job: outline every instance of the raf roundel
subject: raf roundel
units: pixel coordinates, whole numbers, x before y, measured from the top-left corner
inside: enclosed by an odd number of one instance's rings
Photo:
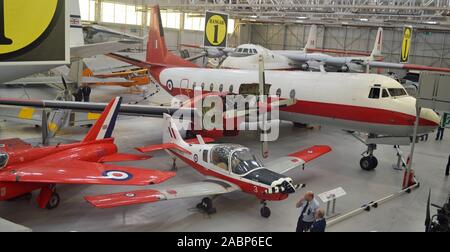
[[[167,88],[171,91],[173,88],[173,84],[172,80],[168,80],[166,83]]]
[[[103,172],[102,176],[109,179],[116,181],[125,181],[129,180],[133,177],[132,174],[131,174],[127,172],[116,170],[110,170]]]

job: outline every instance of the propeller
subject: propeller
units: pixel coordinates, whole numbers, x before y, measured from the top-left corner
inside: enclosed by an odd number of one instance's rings
[[[426,213],[425,226],[425,232],[429,232],[430,231],[431,221],[430,205],[431,195],[431,188],[430,188],[427,201]]]
[[[262,157],[264,158],[268,158],[269,156],[269,148],[267,138],[268,138],[267,133],[268,133],[266,127],[267,115],[267,111],[265,111],[262,115],[262,119],[260,123],[261,126],[259,132],[262,145]],[[263,55],[259,54],[259,87],[260,103],[266,103],[266,99],[264,91],[265,87],[265,73],[264,60]]]

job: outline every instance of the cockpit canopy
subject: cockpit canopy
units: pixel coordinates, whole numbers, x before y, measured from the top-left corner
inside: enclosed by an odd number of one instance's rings
[[[227,171],[231,168],[231,171],[236,174],[241,175],[245,174],[254,169],[263,167],[262,163],[249,149],[239,145],[218,145],[212,148],[211,155],[211,162],[215,165]]]
[[[6,167],[8,160],[9,157],[7,153],[1,152],[0,153],[0,169],[4,169],[2,168]]]

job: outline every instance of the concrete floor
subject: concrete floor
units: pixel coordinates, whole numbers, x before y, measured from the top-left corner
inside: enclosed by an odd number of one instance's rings
[[[207,216],[193,209],[202,198],[183,199],[121,208],[102,210],[93,208],[83,200],[83,196],[123,191],[134,187],[94,186],[57,186],[62,199],[60,207],[51,211],[38,209],[34,199],[21,199],[11,202],[0,202],[0,217],[31,228],[36,231],[294,231],[299,212],[295,207],[295,202],[307,189],[319,193],[341,186],[346,190],[347,195],[338,200],[337,211],[343,213],[354,209],[366,203],[383,197],[400,189],[402,178],[402,172],[393,170],[392,165],[397,161],[393,146],[380,146],[376,152],[380,162],[379,167],[373,172],[362,171],[359,167],[359,160],[365,146],[351,136],[338,129],[328,127],[312,130],[294,128],[291,123],[286,122],[281,125],[281,134],[279,140],[270,144],[270,160],[315,144],[327,144],[333,148],[333,152],[307,165],[306,170],[295,170],[288,173],[295,181],[307,184],[307,188],[301,190],[284,201],[268,203],[273,213],[269,219],[263,219],[259,214],[259,201],[250,195],[237,192],[217,197],[214,202],[219,213],[211,216]],[[415,157],[415,170],[422,187],[411,193],[384,204],[368,213],[364,213],[328,228],[328,231],[424,231],[424,224],[426,200],[429,188],[431,188],[433,202],[441,204],[450,192],[450,180],[444,177],[444,170],[450,150],[450,135],[448,134],[443,142],[435,142],[432,134],[429,140],[418,145]],[[133,152],[134,147],[160,143],[162,120],[153,118],[122,117],[119,120],[115,133],[117,143],[121,152]],[[38,128],[7,123],[0,123],[0,139],[12,137],[20,137],[36,143],[41,135]],[[202,180],[202,176],[179,161],[179,171],[175,178],[160,185],[150,186],[156,188]],[[133,166],[170,170],[171,160],[163,153],[158,153],[148,161],[126,163]],[[238,137],[226,138],[221,141],[244,144],[259,154],[260,145],[254,132],[244,132]],[[53,142],[80,140],[87,131],[86,128],[64,129]],[[104,101],[127,90],[119,88],[102,87],[93,91],[95,101]],[[53,90],[41,88],[26,89],[32,98],[51,97]],[[21,97],[23,90],[10,88],[6,89],[0,87],[0,97]],[[162,90],[149,102],[162,103],[167,102],[168,96]],[[127,102],[140,98],[135,95],[126,95]],[[410,149],[403,148],[406,153]],[[150,87],[150,92],[156,88]]]

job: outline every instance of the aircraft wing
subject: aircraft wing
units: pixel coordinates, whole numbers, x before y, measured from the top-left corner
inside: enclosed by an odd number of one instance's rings
[[[285,157],[281,157],[266,164],[266,168],[280,174],[283,174],[291,170],[301,166],[315,159],[332,151],[331,147],[323,145],[316,145],[318,146],[313,146],[307,149],[292,153]]]
[[[190,151],[183,148],[174,143],[162,143],[164,144],[160,144],[152,145],[144,147],[136,148],[139,152],[146,153],[148,153],[161,150],[168,150],[172,149],[173,150],[177,150],[183,152],[187,154],[191,154],[191,152]]]
[[[203,182],[175,186],[164,189],[151,189],[117,193],[107,195],[91,196],[86,196],[84,199],[97,208],[109,208],[155,202],[159,201],[193,197],[217,195],[232,192],[238,190],[238,187],[221,181],[208,180]]]
[[[307,54],[304,53],[304,52],[296,50],[276,50],[272,52],[274,52],[280,55],[284,56],[293,61],[300,63],[304,63],[310,60],[310,59],[307,58]]]
[[[27,143],[22,140],[18,138],[14,138],[12,139],[8,139],[0,140],[0,151],[4,150],[5,151],[13,151],[24,150],[33,148],[31,144]]]
[[[98,55],[106,54],[116,52],[127,49],[131,49],[137,46],[140,43],[136,41],[124,40],[119,41],[101,43],[91,44],[80,46],[71,47],[70,49],[71,57],[80,59],[81,58],[88,58],[93,56]]]
[[[370,61],[367,63],[370,67],[381,68],[386,68],[401,69],[410,70],[427,71],[448,72],[450,72],[450,68],[433,67],[429,66],[420,65],[412,64],[394,63],[379,61]]]
[[[102,164],[90,162],[73,160],[61,161],[47,161],[39,160],[28,164],[15,166],[14,172],[0,172],[0,181],[7,182],[23,182],[61,184],[81,184],[104,185],[123,185],[144,186],[146,185],[160,183],[176,175],[174,173],[148,169],[144,169],[121,166]]]
[[[0,105],[18,106],[22,106],[34,108],[64,109],[69,109],[74,111],[87,112],[102,112],[108,104],[104,103],[80,102],[57,101],[55,100],[28,100],[22,99],[0,98]],[[191,108],[164,107],[160,106],[136,105],[121,105],[119,113],[127,115],[141,116],[152,117],[162,117],[164,113],[172,115],[177,111],[183,114],[188,114],[195,111],[195,109]]]
[[[51,137],[55,135],[61,127],[65,127],[82,126],[94,124],[97,119],[99,118],[100,114],[87,112],[72,112],[69,110],[52,110],[47,115],[49,135]],[[20,106],[6,106],[0,105],[0,120],[10,122],[42,127],[43,117],[43,110],[39,108],[28,107]]]
[[[371,55],[371,52],[355,51],[350,51],[335,49],[326,49],[312,48],[308,48],[307,51],[310,52],[315,52],[330,53],[339,54],[349,56],[353,55],[356,56],[367,56],[367,57]]]
[[[4,85],[38,85],[57,84],[61,85],[63,82],[61,76],[37,76],[35,77],[28,77],[15,80],[10,82],[4,83]],[[107,77],[103,78],[95,77],[88,77],[84,76],[82,79],[82,83],[92,84],[99,83],[134,83],[124,78],[116,77]],[[66,78],[67,79],[66,83],[74,83]]]

